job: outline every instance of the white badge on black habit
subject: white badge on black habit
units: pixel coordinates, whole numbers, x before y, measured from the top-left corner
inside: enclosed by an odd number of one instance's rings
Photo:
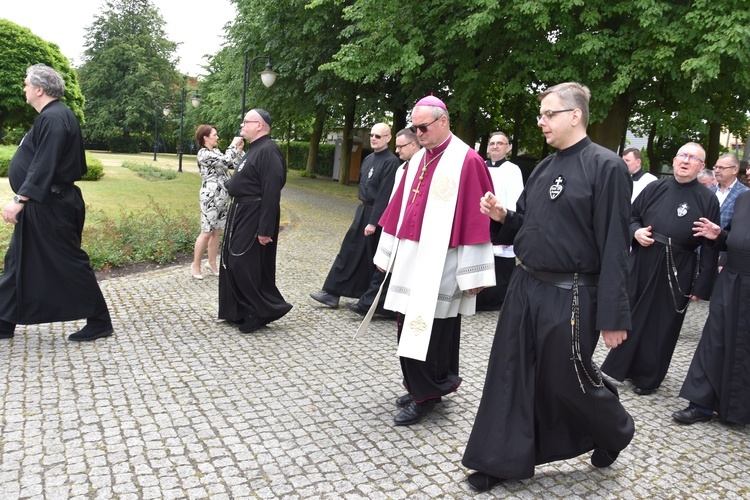
[[[550,200],[554,200],[561,195],[564,189],[565,178],[560,174],[555,178],[553,185],[549,189]]]
[[[677,211],[677,216],[679,217],[683,217],[688,214],[689,207],[687,203],[683,203],[678,206]]]

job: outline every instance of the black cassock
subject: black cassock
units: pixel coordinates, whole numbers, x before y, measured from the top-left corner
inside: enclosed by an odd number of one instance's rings
[[[736,199],[734,215],[728,227],[715,242],[714,249],[727,251],[727,262],[719,275],[713,290],[708,317],[699,343],[681,390],[680,396],[700,406],[716,411],[721,421],[739,424],[750,424],[750,192],[745,192]]]
[[[378,243],[381,230],[378,222],[387,205],[393,187],[396,171],[399,165],[399,160],[389,149],[367,155],[361,166],[358,194],[361,204],[357,209],[353,220],[342,242],[341,246],[322,288],[325,292],[339,296],[359,298],[367,291],[375,269],[373,259]],[[369,236],[364,236],[364,229],[369,223],[376,226],[376,232]]]
[[[629,211],[632,181],[623,161],[613,153],[585,138],[578,143],[543,160],[532,173],[517,204],[517,213],[509,212],[504,224],[492,223],[493,244],[512,244],[521,263],[536,271],[600,275],[599,286],[579,286],[580,362],[573,362],[571,320],[573,291],[541,281],[518,265],[513,272],[496,330],[481,402],[462,462],[466,467],[500,478],[521,479],[533,476],[535,465],[577,456],[598,447],[618,452],[628,445],[634,433],[634,422],[618,400],[617,390],[606,381],[602,384],[592,358],[601,330],[626,330],[631,324],[626,292]]]
[[[27,196],[30,200],[19,214],[5,259],[4,273],[0,278],[0,319],[11,324],[35,324],[88,318],[95,321],[97,326],[110,323],[109,312],[86,253],[81,247],[81,237],[85,219],[85,204],[79,188],[73,184],[87,171],[83,141],[80,127],[73,113],[56,99],[45,106],[22,141],[10,164],[9,179],[12,189],[20,195]]]
[[[681,246],[689,247],[690,251],[673,246],[671,256],[678,273],[678,281],[668,279],[668,255],[666,246],[656,242],[648,247],[641,247],[633,237],[629,266],[629,298],[632,314],[632,327],[625,342],[609,353],[601,367],[605,373],[620,381],[630,378],[637,387],[652,389],[658,388],[666,376],[684,319],[684,309],[690,300],[682,295],[693,295],[708,301],[715,278],[718,254],[714,249],[705,245],[706,239],[693,236],[693,223],[702,216],[717,224],[720,220],[719,205],[715,194],[697,181],[681,184],[672,178],[651,182],[634,201],[631,214],[630,233],[632,238],[638,228],[652,226],[652,231],[668,237]],[[696,270],[700,273],[693,283]],[[699,258],[696,251],[701,246]]]
[[[280,216],[280,204],[281,190],[286,180],[286,165],[280,148],[266,135],[250,144],[248,152],[227,184],[229,194],[233,197],[227,219],[221,255],[223,269],[219,277],[219,318],[239,323],[249,317],[268,322],[274,321],[285,315],[293,307],[284,300],[276,285],[276,258]],[[258,243],[258,236],[270,236],[274,241],[265,245]]]

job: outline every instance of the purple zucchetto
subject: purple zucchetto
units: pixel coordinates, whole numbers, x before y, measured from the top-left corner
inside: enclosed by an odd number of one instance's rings
[[[438,98],[432,95],[421,98],[416,104],[415,107],[420,106],[435,106],[443,109],[447,111],[447,108],[444,102]]]

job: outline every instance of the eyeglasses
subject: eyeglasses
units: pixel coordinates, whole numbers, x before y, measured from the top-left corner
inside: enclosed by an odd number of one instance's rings
[[[489,146],[491,147],[496,146],[502,146],[507,145],[510,143],[500,142],[489,142]]]
[[[395,149],[398,150],[403,148],[413,143],[413,141],[411,141],[409,142],[401,145],[397,144],[395,145]]]
[[[537,116],[537,122],[541,121],[546,122],[550,120],[553,116],[559,113],[575,111],[575,107],[570,109],[556,110],[548,110],[543,112]]]
[[[244,126],[245,124],[252,123],[260,123],[260,121],[256,120],[243,120],[241,124],[241,126]]]
[[[386,134],[380,135],[382,134],[376,134],[370,133],[369,136],[370,138],[381,139],[382,137],[386,137],[390,135],[391,134]]]
[[[428,127],[440,119],[441,118],[436,118],[436,119],[429,123],[421,125],[412,125],[412,130],[417,130],[423,133],[427,133]]]
[[[715,165],[713,168],[713,170],[722,171],[727,169],[738,168],[735,166],[723,166]]]
[[[676,159],[680,161],[686,161],[686,160],[692,163],[703,163],[702,159],[694,155],[689,155],[685,153],[680,153],[675,156],[675,160]],[[714,169],[716,168],[715,166]]]

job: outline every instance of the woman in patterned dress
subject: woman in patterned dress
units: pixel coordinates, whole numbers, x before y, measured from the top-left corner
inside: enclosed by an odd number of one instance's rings
[[[196,140],[201,147],[197,154],[197,161],[202,181],[199,197],[201,210],[201,232],[195,242],[194,259],[191,268],[192,277],[196,279],[203,279],[201,272],[201,261],[204,253],[208,248],[208,260],[206,264],[207,269],[214,275],[219,274],[216,262],[221,232],[225,225],[227,213],[229,196],[224,183],[229,179],[228,170],[235,167],[241,158],[244,144],[241,137],[236,137],[223,155],[217,147],[219,137],[216,128],[210,125],[200,125],[197,130],[195,136]]]

